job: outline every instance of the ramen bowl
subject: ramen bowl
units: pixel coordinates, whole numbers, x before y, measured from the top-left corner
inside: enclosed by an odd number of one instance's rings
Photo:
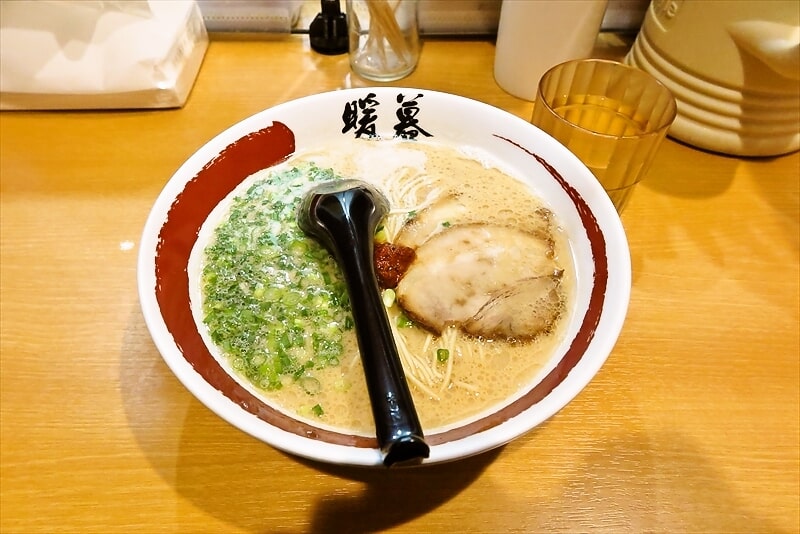
[[[143,232],[138,262],[138,286],[144,319],[161,356],[182,384],[209,409],[237,428],[278,449],[305,458],[331,463],[368,466],[383,464],[375,436],[315,423],[278,407],[216,356],[202,330],[206,327],[193,315],[190,258],[202,227],[221,202],[248,176],[282,162],[295,153],[368,138],[392,139],[398,137],[420,142],[434,141],[463,149],[466,153],[487,155],[508,174],[520,181],[553,212],[567,236],[575,270],[574,299],[565,321],[564,334],[535,376],[502,401],[463,420],[438,428],[424,429],[431,454],[423,463],[431,464],[465,458],[500,446],[535,428],[569,403],[592,379],[611,353],[624,322],[629,299],[631,277],[629,249],[620,219],[606,193],[587,168],[562,145],[526,121],[487,104],[451,94],[411,88],[382,87],[349,89],[310,96],[275,106],[229,127],[194,153],[168,181],[151,210]]]

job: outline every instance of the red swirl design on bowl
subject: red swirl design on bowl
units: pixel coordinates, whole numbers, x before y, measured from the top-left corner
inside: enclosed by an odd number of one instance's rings
[[[275,122],[270,126],[244,136],[229,145],[203,167],[175,198],[160,230],[155,260],[156,298],[165,324],[184,358],[205,381],[243,409],[276,428],[304,437],[321,440],[329,443],[362,448],[377,448],[377,439],[326,430],[295,419],[269,406],[242,386],[220,366],[203,341],[192,315],[189,293],[188,266],[190,255],[201,227],[213,209],[240,183],[251,174],[285,160],[295,151],[295,135],[284,123]],[[604,307],[608,277],[608,265],[605,239],[596,219],[583,198],[545,159],[524,148],[513,140],[497,136],[527,153],[535,163],[544,167],[572,201],[580,217],[591,247],[595,269],[590,301],[580,328],[563,357],[543,379],[522,396],[495,413],[474,422],[425,437],[429,444],[435,445],[457,440],[492,428],[523,412],[543,399],[564,380],[581,359],[592,341]]]

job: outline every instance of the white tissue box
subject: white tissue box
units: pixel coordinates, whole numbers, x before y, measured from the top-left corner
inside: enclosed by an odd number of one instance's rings
[[[208,45],[208,35],[197,3],[193,0],[31,0],[0,1],[0,110],[47,109],[173,108],[183,106],[194,83]]]

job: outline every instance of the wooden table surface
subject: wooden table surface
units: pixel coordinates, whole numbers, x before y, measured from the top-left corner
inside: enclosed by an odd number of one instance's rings
[[[542,426],[502,448],[465,461],[407,471],[337,467],[301,460],[277,451],[227,424],[194,399],[164,365],[145,327],[136,293],[136,254],[145,218],[163,185],[186,158],[222,129],[260,110],[297,97],[352,85],[346,56],[326,57],[311,52],[303,35],[279,39],[213,41],[188,104],[181,110],[98,112],[17,112],[0,114],[2,366],[1,372],[2,458],[0,529],[3,533],[222,532],[292,533],[297,532],[798,532],[800,528],[800,274],[799,153],[762,160],[713,155],[667,139],[622,218],[632,250],[633,283],[629,314],[617,346],[595,380],[568,406]],[[488,40],[426,40],[417,72],[398,83],[462,94],[528,118],[533,105],[505,94],[492,79],[493,44]]]

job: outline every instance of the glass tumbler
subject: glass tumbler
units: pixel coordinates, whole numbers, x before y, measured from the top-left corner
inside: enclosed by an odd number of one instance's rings
[[[670,91],[651,75],[634,67],[608,60],[585,59],[565,62],[550,69],[540,79],[531,122],[562,143],[588,167],[605,189],[619,213],[625,208],[636,186],[643,178],[676,115],[676,103]]]
[[[416,67],[419,57],[419,37],[417,13],[417,0],[346,0],[346,9],[349,38],[349,59],[352,70],[361,77],[375,81],[386,82],[400,79],[411,73]]]

